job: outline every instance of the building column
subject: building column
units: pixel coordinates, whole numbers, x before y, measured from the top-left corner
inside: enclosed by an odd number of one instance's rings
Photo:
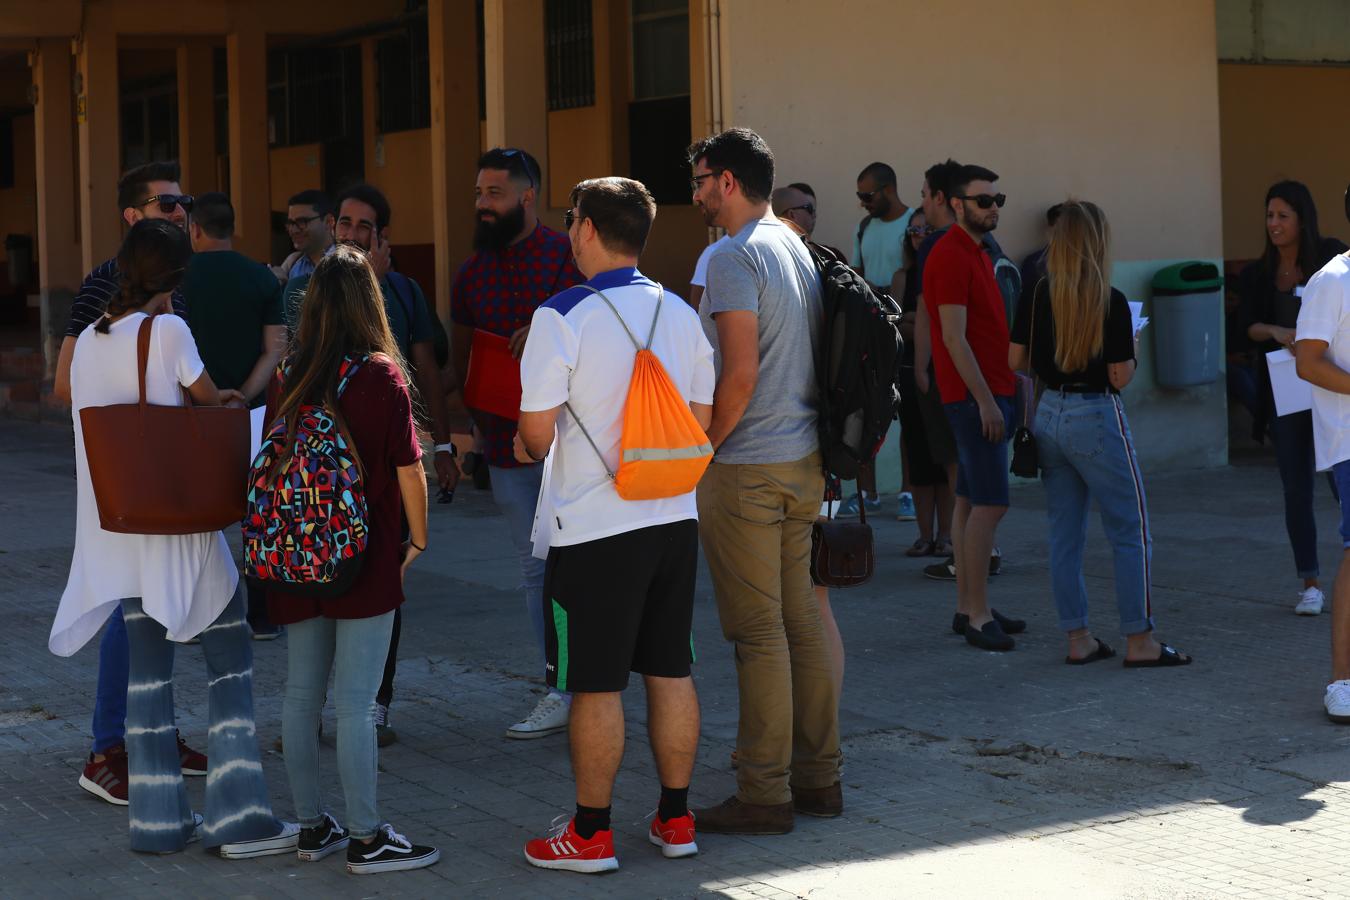
[[[486,143],[488,147],[514,147],[527,150],[538,160],[543,171],[542,184],[548,184],[548,126],[545,21],[543,0],[484,0],[484,42],[486,101]],[[548,206],[547,190],[540,188],[540,209]]]
[[[428,11],[431,123],[431,203],[434,235],[437,295],[433,302],[442,321],[449,322],[450,285],[461,262],[471,252],[474,223],[468,200],[475,166],[480,150],[475,30],[464,26],[476,16],[474,0],[430,0]]]
[[[121,162],[119,83],[116,33],[109,27],[99,28],[98,17],[90,13],[85,22],[85,31],[77,46],[76,116],[78,137],[79,179],[79,204],[82,250],[81,267],[86,273],[116,252],[121,238],[120,212],[117,207],[117,191]]]
[[[229,33],[226,38],[228,77],[230,194],[236,220],[235,249],[259,261],[270,261],[271,218],[270,209],[270,167],[267,122],[266,78],[267,74],[266,35],[258,26],[250,25]]]
[[[35,94],[36,187],[38,222],[37,242],[40,289],[41,342],[48,376],[54,373],[56,356],[69,314],[69,309],[82,278],[79,224],[76,215],[76,146],[73,109],[71,45],[68,38],[40,39],[32,56],[33,82]]]
[[[176,67],[179,143],[179,160],[182,170],[181,186],[189,193],[200,194],[217,190],[216,147],[214,48],[210,42],[203,40],[190,40],[178,45]]]

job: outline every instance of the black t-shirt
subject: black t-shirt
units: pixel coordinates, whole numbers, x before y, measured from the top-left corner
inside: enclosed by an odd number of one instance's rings
[[[1112,288],[1104,330],[1102,354],[1089,362],[1083,370],[1069,373],[1061,372],[1055,364],[1056,348],[1053,315],[1047,279],[1040,279],[1033,292],[1023,293],[1011,332],[1011,342],[1025,346],[1031,345],[1032,369],[1048,388],[1056,389],[1068,385],[1093,387],[1103,392],[1116,392],[1109,384],[1107,365],[1135,360],[1132,319],[1127,300],[1120,291]],[[1034,344],[1031,332],[1031,314],[1033,306],[1035,313]]]

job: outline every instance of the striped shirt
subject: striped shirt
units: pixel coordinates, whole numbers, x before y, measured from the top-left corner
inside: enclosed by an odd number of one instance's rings
[[[65,336],[76,337],[105,313],[110,299],[120,290],[119,273],[115,257],[97,266],[87,275],[73,301]],[[180,291],[176,289],[172,295],[174,313],[186,320],[187,316],[186,306]]]

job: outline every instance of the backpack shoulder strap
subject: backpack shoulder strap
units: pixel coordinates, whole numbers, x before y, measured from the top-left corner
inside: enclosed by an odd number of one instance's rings
[[[861,220],[857,230],[857,239],[859,246],[859,251],[861,255],[861,248],[863,235],[873,218],[873,216],[869,214]]]
[[[636,350],[643,350],[642,346],[629,328],[617,309],[607,296],[601,291],[588,285],[584,284],[579,286],[600,297],[618,319],[625,332],[634,346]],[[653,331],[655,324],[655,318],[653,321]],[[658,315],[659,313],[659,299],[658,301]]]

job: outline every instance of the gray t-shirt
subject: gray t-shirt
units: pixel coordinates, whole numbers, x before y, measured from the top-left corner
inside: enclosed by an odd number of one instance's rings
[[[760,361],[757,384],[744,416],[716,453],[717,462],[737,464],[794,462],[818,450],[816,362],[823,315],[820,276],[801,238],[775,218],[752,221],[729,239],[708,261],[706,290],[700,305],[700,315],[706,335],[716,351],[715,364],[720,378],[722,362],[714,314],[743,310],[757,313]]]

